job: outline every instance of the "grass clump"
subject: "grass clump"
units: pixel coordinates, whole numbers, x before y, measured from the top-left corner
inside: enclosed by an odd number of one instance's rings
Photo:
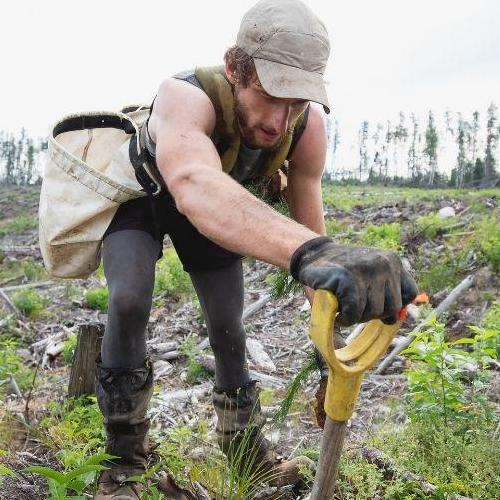
[[[427,215],[419,217],[415,220],[415,225],[418,231],[423,233],[427,239],[432,239],[436,237],[438,233],[447,227],[457,223],[457,217],[445,218],[441,218],[438,213],[432,213]]]
[[[343,223],[337,220],[333,219],[326,219],[325,222],[326,231],[327,235],[333,235],[343,231],[344,227]]]
[[[476,246],[484,258],[495,272],[500,272],[500,230],[497,217],[485,217],[479,224],[476,230],[475,240]]]
[[[433,294],[446,288],[451,288],[457,285],[464,270],[464,254],[452,255],[447,252],[444,253],[432,255],[429,262],[423,261],[421,255],[417,259],[416,266],[418,270],[416,274],[418,281],[419,289],[423,290],[430,294]]]
[[[21,232],[27,230],[31,229],[35,229],[38,225],[38,221],[36,216],[26,215],[22,215],[8,221],[0,226],[0,238],[8,234]]]
[[[194,384],[198,382],[202,379],[205,379],[211,375],[197,360],[196,357],[200,354],[196,340],[192,337],[188,337],[179,348],[180,353],[187,357],[186,372],[186,382],[189,384]]]
[[[26,288],[18,291],[13,295],[12,300],[15,307],[25,315],[29,317],[37,317],[43,310],[48,302],[45,297],[34,289]]]
[[[63,360],[67,365],[72,363],[77,344],[78,337],[77,334],[71,334],[65,341],[63,345],[63,350],[61,354]]]
[[[24,274],[29,281],[36,281],[41,279],[47,276],[46,272],[43,266],[36,263],[31,257],[27,259],[22,261],[21,268]]]
[[[464,495],[474,498],[494,499],[500,497],[500,479],[498,473],[500,461],[494,436],[497,423],[490,404],[486,397],[489,375],[485,369],[493,354],[492,345],[498,344],[499,331],[494,332],[479,328],[475,337],[447,342],[444,325],[435,322],[426,331],[420,332],[405,353],[412,359],[412,365],[407,373],[409,394],[405,404],[408,418],[404,426],[395,429],[391,422],[386,423],[369,439],[369,444],[385,452],[403,468],[421,476],[439,488],[433,494],[435,498],[447,498],[451,495]],[[421,498],[418,496],[390,496],[386,498]],[[475,374],[471,377],[464,378],[465,370]],[[494,307],[493,318],[499,313]]]
[[[173,248],[169,248],[164,250],[163,256],[157,264],[155,279],[154,290],[154,295],[168,295],[193,293],[193,289],[191,281],[188,274],[183,269],[181,262]]]
[[[106,312],[108,308],[109,296],[108,287],[96,287],[85,292],[85,299],[88,306],[93,309],[98,310],[102,312]]]
[[[365,229],[361,237],[360,243],[365,246],[379,248],[396,252],[401,252],[401,225],[398,223],[393,223],[391,224],[385,224],[378,226],[370,223]]]
[[[69,398],[61,403],[49,403],[49,415],[42,420],[40,426],[42,432],[39,439],[52,449],[55,449],[58,457],[62,462],[65,468],[71,467],[77,463],[90,452],[94,453],[104,446],[105,438],[102,415],[97,404],[96,396],[86,396],[78,398]]]
[[[32,370],[24,366],[22,359],[16,352],[19,347],[19,342],[15,339],[5,339],[0,341],[0,391],[7,392],[11,390],[11,385],[7,383],[10,376],[13,376],[21,392],[26,391],[30,386],[33,379],[33,374]]]

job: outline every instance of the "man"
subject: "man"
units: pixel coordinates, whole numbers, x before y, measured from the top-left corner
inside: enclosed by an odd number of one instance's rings
[[[329,106],[322,78],[329,54],[328,34],[322,22],[299,0],[261,0],[244,16],[235,45],[225,54],[225,66],[183,73],[162,83],[149,118],[142,131],[142,140],[165,183],[165,193],[153,200],[141,199],[122,204],[105,236],[103,250],[104,267],[110,294],[108,322],[97,369],[96,389],[107,432],[107,451],[121,458],[101,477],[98,498],[138,499],[138,484],[124,482],[125,478],[145,470],[148,425],[146,410],[152,391],[152,366],[146,355],[145,331],[151,305],[155,263],[161,252],[163,235],[168,233],[197,291],[205,316],[216,365],[213,401],[218,418],[217,431],[220,447],[232,458],[246,431],[255,449],[255,467],[294,482],[298,479],[300,460],[279,463],[261,432],[262,422],[255,383],[250,380],[245,361],[245,334],[242,323],[243,287],[241,255],[247,255],[287,269],[306,287],[328,289],[338,296],[341,309],[339,320],[346,325],[375,318],[395,323],[400,309],[416,295],[415,285],[396,255],[388,252],[335,245],[325,234],[320,182],[325,161],[326,137],[321,106],[329,113]],[[281,215],[248,192],[241,183],[274,176],[288,159],[288,204],[292,220]]]

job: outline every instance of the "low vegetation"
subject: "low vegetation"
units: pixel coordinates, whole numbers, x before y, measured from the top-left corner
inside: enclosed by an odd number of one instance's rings
[[[335,186],[324,184],[327,233],[337,241],[396,251],[412,265],[421,290],[428,292],[435,306],[469,273],[481,274],[483,282],[448,315],[418,334],[400,362],[398,377],[404,385],[403,393],[387,393],[357,409],[355,419],[367,429],[354,428],[341,460],[337,493],[340,500],[436,498],[450,500],[459,495],[488,500],[500,498],[500,466],[498,454],[498,423],[497,372],[491,369],[500,357],[500,304],[497,300],[500,238],[497,221],[499,190],[461,191],[365,186]],[[0,256],[0,284],[20,314],[0,308],[0,485],[16,499],[16,482],[38,477],[42,498],[89,498],[95,490],[96,479],[109,458],[104,452],[105,440],[101,415],[95,397],[66,399],[67,380],[77,340],[78,325],[108,311],[108,294],[102,265],[89,280],[57,281],[49,288],[34,282],[49,280],[38,256],[14,254],[7,248]],[[180,487],[190,489],[194,481],[204,485],[211,499],[253,498],[259,481],[229,465],[214,442],[209,398],[202,397],[197,406],[173,421],[152,422],[152,442],[157,444],[142,480],[146,488],[142,499],[162,499],[157,483],[159,471],[168,471]],[[155,391],[186,388],[209,381],[212,376],[200,363],[203,320],[190,280],[173,248],[167,246],[157,266],[150,334],[161,337],[168,325],[177,328],[179,358],[172,362],[172,374],[155,382]],[[274,416],[267,431],[290,439],[286,453],[299,443],[296,453],[318,460],[318,433],[307,433],[313,417],[312,398],[317,378],[317,362],[305,352],[305,340],[285,347],[276,360],[279,377],[288,382],[288,388],[264,388],[260,401]],[[284,302],[300,309],[305,299],[299,297],[301,287],[285,272],[244,261],[250,291],[269,292],[276,298],[287,298],[274,304],[278,310]],[[23,231],[33,235],[35,216],[13,212],[11,218],[0,225],[0,238],[23,237]],[[33,342],[62,331],[67,333],[59,354],[41,367],[42,354],[28,350]],[[365,447],[377,448],[398,465],[390,476],[359,453]],[[304,329],[310,313],[286,309],[286,328]],[[267,334],[262,318],[269,317],[271,306],[247,322],[248,335]],[[420,483],[404,477],[407,470],[436,486],[431,496],[425,494]],[[39,460],[20,464],[15,452],[23,446]],[[456,216],[442,219],[437,213],[442,206],[455,206]],[[190,324],[183,316],[172,319],[183,306],[195,317]],[[301,366],[290,369],[291,358],[300,359]],[[13,378],[24,399],[15,396]]]

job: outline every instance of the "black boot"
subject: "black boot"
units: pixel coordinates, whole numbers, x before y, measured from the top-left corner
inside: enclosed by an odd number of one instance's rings
[[[261,430],[265,422],[261,410],[256,383],[253,381],[229,394],[214,387],[213,396],[213,403],[218,419],[216,430],[219,445],[234,467],[235,465],[239,473],[254,482],[267,482],[275,486],[280,486],[303,483],[305,478],[303,473],[306,469],[313,470],[314,463],[306,457],[299,457],[286,461],[281,458],[272,450],[270,442],[265,438]]]
[[[107,438],[106,453],[119,457],[108,464],[111,468],[103,472],[99,481],[99,489],[95,499],[100,500],[112,499],[119,500],[135,500],[139,498],[141,484],[124,481],[129,477],[142,474],[145,470],[149,445],[148,440],[149,420],[146,416],[147,407],[153,393],[153,372],[152,363],[147,359],[143,367],[131,370],[126,370],[115,368],[105,368],[98,359],[96,371],[96,393],[99,406],[103,414]]]

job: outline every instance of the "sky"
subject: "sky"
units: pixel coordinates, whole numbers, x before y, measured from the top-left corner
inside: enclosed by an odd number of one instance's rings
[[[56,120],[68,113],[95,110],[117,110],[129,103],[150,103],[161,81],[179,71],[197,66],[220,64],[225,50],[234,43],[242,15],[255,2],[246,0],[181,1],[145,0],[133,2],[126,0],[17,0],[2,3],[0,21],[0,40],[2,67],[0,82],[0,130],[16,132],[23,126],[33,135],[45,135]],[[447,109],[463,112],[466,116],[476,109],[484,112],[491,100],[500,105],[500,2],[496,0],[342,0],[304,0],[327,26],[332,46],[332,54],[325,75],[333,117],[339,121],[342,135],[355,141],[361,120],[373,122],[397,121],[399,111],[412,112],[424,118],[430,108],[441,114]]]

